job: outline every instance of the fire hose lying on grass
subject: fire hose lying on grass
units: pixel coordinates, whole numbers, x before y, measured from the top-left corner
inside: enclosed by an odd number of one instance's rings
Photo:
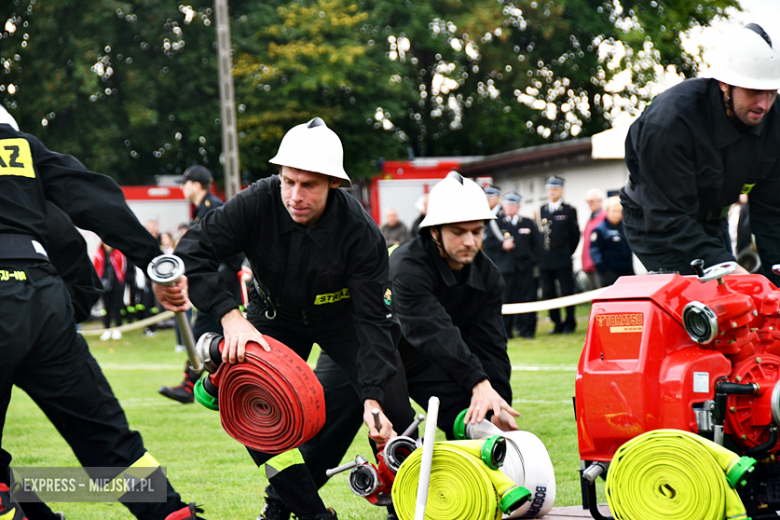
[[[282,453],[299,446],[316,435],[325,423],[325,401],[322,387],[311,369],[302,358],[283,344],[269,336],[264,336],[272,350],[267,353],[258,343],[247,342],[244,362],[236,364],[222,364],[221,352],[224,344],[223,336],[208,332],[199,339],[196,349],[210,375],[197,381],[194,392],[198,402],[210,409],[219,411],[223,428],[232,437],[244,445],[262,452],[272,454]]]
[[[374,465],[360,455],[354,461],[328,471],[328,477],[350,469],[349,488],[357,495],[365,498],[375,505],[389,505],[391,493],[396,512],[401,520],[413,520],[419,512],[421,503],[417,495],[428,482],[430,500],[424,499],[425,518],[436,520],[489,520],[505,518],[540,517],[549,512],[553,506],[555,498],[555,479],[552,463],[542,442],[533,434],[521,431],[503,432],[487,420],[473,425],[464,423],[465,409],[456,420],[455,434],[458,440],[432,443],[432,457],[428,471],[422,469],[424,456],[421,443],[407,436],[409,432],[417,428],[422,416],[401,435],[392,439],[377,456],[378,464]],[[435,431],[426,431],[426,436],[435,436]]]

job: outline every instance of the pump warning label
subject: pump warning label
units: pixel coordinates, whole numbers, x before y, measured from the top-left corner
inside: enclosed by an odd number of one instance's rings
[[[643,313],[619,313],[617,314],[604,314],[596,316],[596,323],[599,328],[607,328],[610,333],[641,333],[643,330]]]

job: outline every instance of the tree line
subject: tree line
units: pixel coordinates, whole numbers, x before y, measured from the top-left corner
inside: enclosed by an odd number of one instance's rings
[[[319,115],[343,138],[347,171],[355,177],[375,174],[382,160],[420,157],[481,155],[591,135],[609,127],[617,111],[639,112],[650,99],[658,73],[671,68],[682,77],[695,77],[702,60],[683,51],[680,36],[693,27],[707,25],[729,7],[739,8],[737,0],[342,0],[233,0],[229,2],[241,168],[244,183],[275,173],[268,163],[287,129]],[[4,0],[0,7],[0,100],[26,131],[40,137],[50,148],[76,156],[91,169],[109,174],[124,184],[153,183],[154,175],[179,174],[192,164],[202,164],[222,175],[215,22],[212,3],[163,0]],[[610,80],[627,70],[632,79],[617,91],[609,92]]]

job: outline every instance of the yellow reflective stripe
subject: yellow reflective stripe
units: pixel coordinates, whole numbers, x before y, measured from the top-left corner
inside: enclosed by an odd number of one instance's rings
[[[330,303],[334,303],[344,299],[350,298],[349,289],[344,287],[342,290],[332,293],[328,293],[315,296],[314,305],[321,305]]]
[[[157,460],[147,452],[123,472],[138,478],[145,478],[156,470],[160,466]]]
[[[36,177],[29,144],[25,139],[20,138],[0,140],[0,175],[18,176],[32,178]]]
[[[388,248],[388,256],[392,255],[392,254],[399,246],[399,244],[394,244]]]
[[[117,490],[110,493],[118,500],[126,492],[120,490],[124,489],[123,485],[119,483],[119,479],[125,480],[125,474],[132,477],[143,479],[152,474],[160,466],[157,460],[147,452],[130,466],[118,475],[112,481],[106,488]]]
[[[11,508],[10,510],[5,513],[0,514],[0,520],[13,520],[16,510],[15,508]]]
[[[298,448],[296,448],[275,456],[266,462],[266,466],[269,466],[278,473],[283,471],[288,468],[297,464],[304,464],[304,460],[301,453]]]

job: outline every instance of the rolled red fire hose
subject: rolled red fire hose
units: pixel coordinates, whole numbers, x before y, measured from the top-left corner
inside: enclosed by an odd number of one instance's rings
[[[317,434],[325,423],[325,402],[322,386],[307,363],[293,351],[279,341],[264,335],[271,349],[268,353],[258,344],[253,342],[247,343],[244,362],[234,364],[222,363],[210,380],[219,388],[219,409],[222,426],[229,435],[246,446],[265,453],[274,454],[281,453],[299,446]],[[223,349],[224,343],[223,339],[219,344],[219,352]]]

